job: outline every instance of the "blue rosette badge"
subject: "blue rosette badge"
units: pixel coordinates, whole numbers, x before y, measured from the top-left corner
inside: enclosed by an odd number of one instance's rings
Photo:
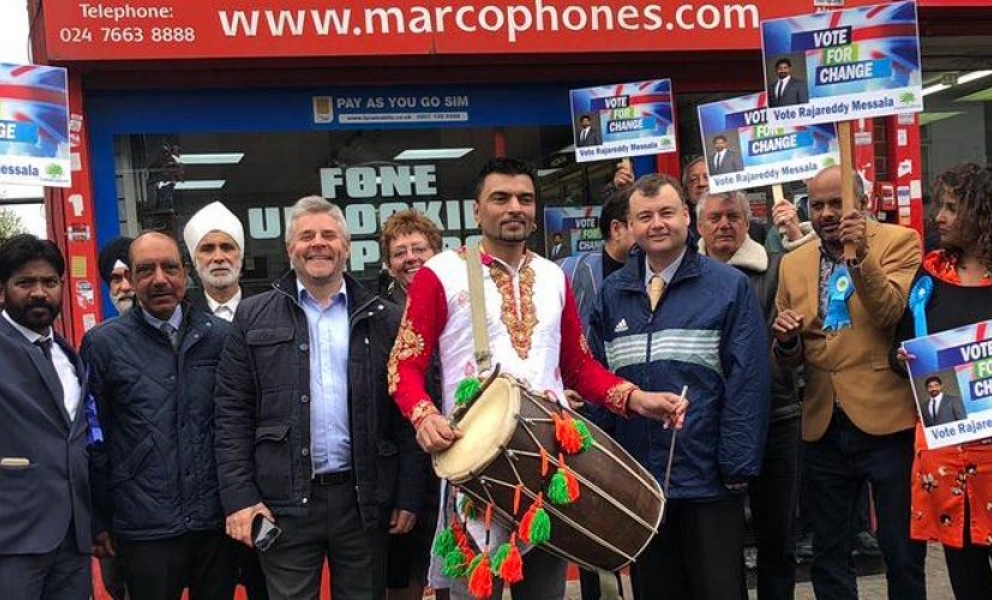
[[[924,275],[918,279],[911,289],[908,303],[914,322],[914,331],[915,337],[924,337],[928,335],[928,325],[927,321],[926,308],[933,291],[934,284],[932,279],[929,275]]]
[[[854,290],[854,286],[847,267],[840,267],[833,274],[828,282],[828,300],[823,329],[827,331],[837,331],[851,326],[851,320],[849,308],[847,303]]]

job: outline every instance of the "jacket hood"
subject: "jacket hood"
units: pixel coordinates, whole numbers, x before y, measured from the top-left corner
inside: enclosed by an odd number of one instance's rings
[[[768,268],[769,261],[767,252],[764,247],[753,240],[750,236],[746,236],[744,242],[738,250],[731,257],[726,264],[739,268],[764,273]],[[710,256],[705,247],[704,242],[701,238],[698,243],[699,253],[705,256]]]

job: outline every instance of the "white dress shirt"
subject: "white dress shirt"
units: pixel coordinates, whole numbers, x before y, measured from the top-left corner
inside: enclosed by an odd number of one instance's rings
[[[652,271],[649,262],[645,256],[645,276],[644,281],[645,289],[649,291],[651,280],[656,276],[660,276],[666,287],[667,288],[682,262],[687,248],[683,247],[682,251],[677,258],[669,265],[659,272]]]
[[[229,322],[233,321],[237,308],[242,298],[242,291],[240,287],[237,292],[228,302],[220,303],[215,300],[204,290],[204,295],[209,309],[213,315],[224,320]]]

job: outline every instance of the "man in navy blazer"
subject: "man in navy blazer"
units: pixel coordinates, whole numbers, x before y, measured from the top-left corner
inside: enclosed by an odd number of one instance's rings
[[[90,521],[90,487],[88,477],[88,435],[83,366],[77,354],[51,327],[61,308],[64,259],[55,244],[28,234],[11,237],[0,249],[0,282],[3,292],[4,309],[0,316],[0,364],[4,365],[0,383],[0,598],[7,600],[87,600],[91,593],[90,554],[92,535]]]
[[[713,137],[712,141],[714,150],[709,162],[709,175],[719,175],[732,173],[744,170],[743,169],[742,159],[739,153],[729,147],[727,137],[721,134]]]
[[[782,57],[775,64],[777,80],[768,88],[767,102],[769,107],[790,106],[809,102],[807,85],[805,81],[792,76],[792,64],[790,59]]]
[[[925,382],[928,397],[921,402],[921,413],[926,427],[944,424],[966,419],[967,415],[961,396],[950,395],[943,392],[943,382],[939,376],[934,375],[927,378]]]

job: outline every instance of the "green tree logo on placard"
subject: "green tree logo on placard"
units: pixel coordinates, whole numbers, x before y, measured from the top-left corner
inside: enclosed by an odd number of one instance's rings
[[[915,94],[907,91],[903,93],[900,97],[900,102],[905,105],[917,104],[917,99]]]
[[[56,179],[62,178],[64,171],[63,167],[57,164],[53,163],[47,166],[45,170],[46,175],[51,178]]]

